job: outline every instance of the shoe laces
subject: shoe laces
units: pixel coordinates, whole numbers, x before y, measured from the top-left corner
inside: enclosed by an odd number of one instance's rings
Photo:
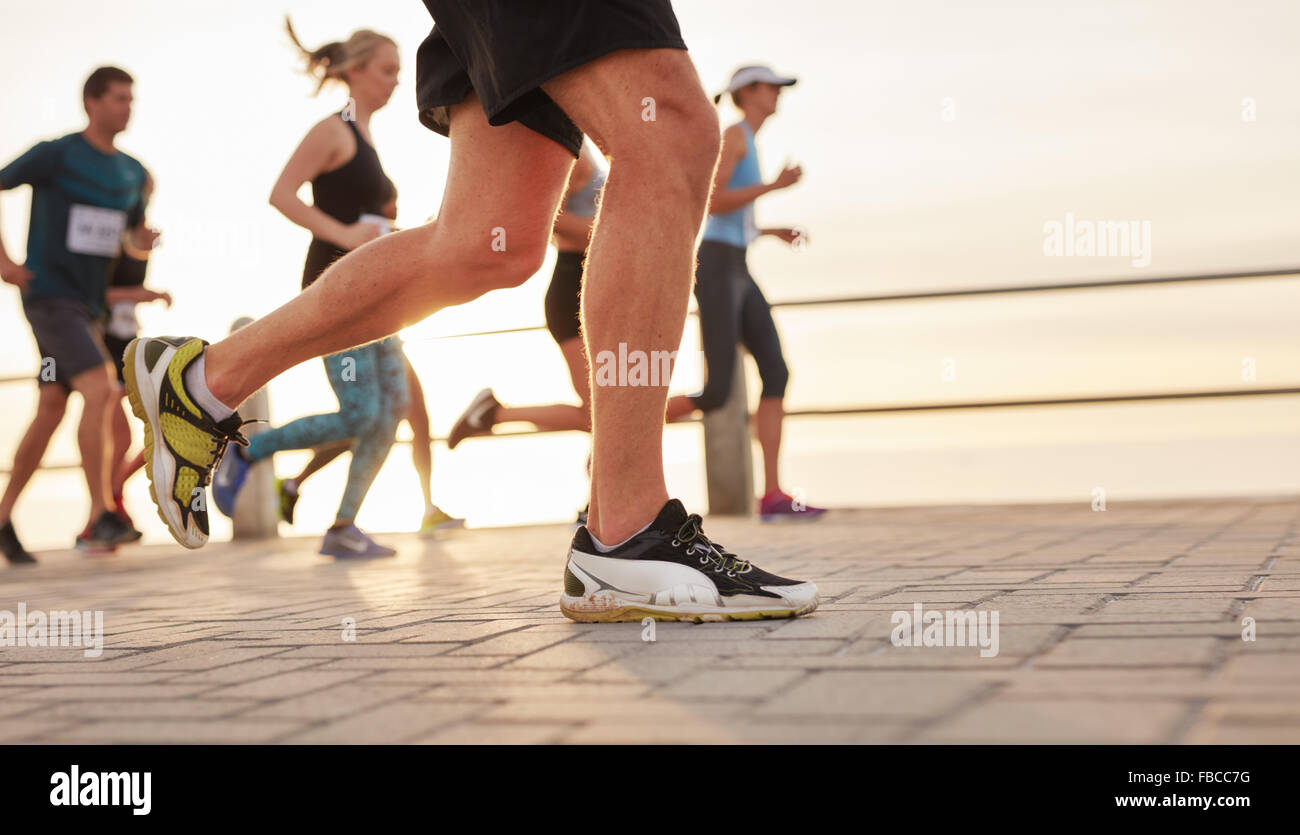
[[[713,542],[702,532],[702,516],[692,513],[678,529],[672,543],[674,547],[686,546],[686,554],[699,556],[700,565],[712,565],[715,573],[725,573],[729,576],[746,573],[752,569],[752,565],[746,560],[739,560],[735,554],[726,551],[720,543]]]
[[[208,434],[212,444],[209,449],[210,463],[200,479],[200,486],[208,486],[224,455],[232,442],[245,447],[249,446],[249,439],[240,431],[242,427],[251,423],[264,422],[255,419],[247,420],[241,420],[236,424],[230,425],[233,421],[223,421],[214,425]]]

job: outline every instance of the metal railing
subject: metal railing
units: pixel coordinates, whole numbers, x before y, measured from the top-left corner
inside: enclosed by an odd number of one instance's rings
[[[1161,286],[1216,281],[1251,280],[1300,277],[1300,266],[1280,269],[1014,285],[779,301],[771,304],[774,309],[853,304],[932,300],[992,295],[1074,291],[1143,286]],[[873,405],[863,404],[787,411],[787,417],[800,418],[936,411],[1077,405],[1210,398],[1300,395],[1300,383],[1285,386],[1164,392],[1115,393],[1068,397]],[[732,496],[714,495],[714,483],[746,485],[752,480],[750,456],[744,455],[735,460],[719,461],[706,457],[706,466],[710,471],[710,507],[736,507],[738,512],[748,512],[750,501],[748,487]],[[747,444],[747,409],[735,407],[746,402],[744,374],[736,374],[736,384],[727,405],[718,411],[728,417],[728,427],[715,426],[713,432],[743,432]],[[543,331],[546,327],[537,325],[430,336],[427,340],[445,340]],[[493,436],[535,435],[567,430],[533,430],[497,431]],[[31,382],[33,376],[0,377],[0,385]],[[45,470],[79,469],[78,463],[59,463],[41,467]],[[712,418],[682,420],[669,425],[705,423],[707,436]],[[738,466],[745,471],[726,474],[714,471],[731,471]]]

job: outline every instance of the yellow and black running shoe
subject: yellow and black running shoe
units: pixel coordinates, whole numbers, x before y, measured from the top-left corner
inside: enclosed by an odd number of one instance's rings
[[[276,488],[279,500],[280,517],[287,523],[292,525],[294,518],[294,510],[299,497],[298,481],[292,479],[276,479]]]
[[[208,343],[198,338],[173,337],[141,338],[130,341],[124,356],[124,378],[133,413],[144,423],[145,467],[150,483],[150,492],[160,515],[179,544],[191,549],[201,547],[208,540],[207,499],[205,489],[229,441],[247,446],[248,441],[238,430],[245,423],[236,412],[218,423],[198,406],[185,388],[184,373],[188,366],[202,355]]]

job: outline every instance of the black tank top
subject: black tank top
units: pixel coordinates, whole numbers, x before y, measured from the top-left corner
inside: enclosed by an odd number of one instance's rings
[[[342,166],[319,175],[311,183],[314,206],[339,222],[348,225],[355,223],[362,214],[382,215],[384,207],[392,198],[394,186],[384,172],[375,148],[363,138],[354,121],[343,119],[354,135],[356,146],[355,154]],[[317,279],[331,263],[347,252],[331,242],[313,237],[304,267],[302,285],[304,289]]]

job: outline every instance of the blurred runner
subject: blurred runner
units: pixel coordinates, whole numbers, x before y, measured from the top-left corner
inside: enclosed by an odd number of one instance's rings
[[[120,68],[102,67],[91,73],[83,88],[83,103],[89,122],[84,130],[36,145],[0,171],[0,190],[32,185],[32,198],[25,264],[14,263],[0,240],[0,277],[21,289],[23,306],[41,357],[38,410],[16,451],[8,483],[0,502],[0,548],[11,563],[33,562],[16,535],[11,518],[16,501],[40,463],[52,435],[63,418],[69,393],[78,392],[84,400],[77,441],[91,505],[89,521],[75,543],[79,548],[103,550],[138,539],[141,535],[117,514],[111,484],[111,413],[116,394],[111,359],[103,339],[107,281],[124,243],[136,251],[147,252],[158,236],[144,224],[150,177],[140,162],[115,147],[116,138],[128,125],[131,113],[133,78]]]
[[[400,63],[395,42],[368,29],[355,32],[345,41],[332,42],[312,51],[302,46],[289,24],[289,34],[306,59],[308,71],[319,80],[317,91],[330,81],[344,82],[349,94],[348,108],[317,123],[295,150],[272,190],[271,203],[288,218],[313,233],[301,281],[304,292],[341,255],[387,232],[383,209],[394,197],[395,187],[385,174],[370,138],[370,116],[387,103],[397,84]],[[335,521],[325,534],[319,553],[337,557],[378,557],[395,555],[395,550],[374,541],[355,525],[356,514],[393,445],[397,424],[408,408],[406,365],[398,338],[390,338],[324,357],[327,376],[340,404],[337,412],[308,416],[254,435],[246,450],[238,445],[224,457],[214,484],[214,499],[222,512],[233,517],[236,499],[252,464],[280,452],[342,442],[351,444],[352,453],[347,480]],[[306,205],[297,195],[302,184],[311,182],[313,205]]]
[[[580,308],[583,267],[592,224],[597,213],[599,196],[608,172],[588,145],[584,144],[569,180],[563,204],[554,226],[552,242],[558,253],[545,300],[546,327],[565,358],[574,391],[582,405],[556,404],[533,406],[505,406],[499,402],[491,388],[479,392],[455,423],[448,437],[448,447],[453,450],[465,437],[490,434],[493,425],[506,422],[529,422],[542,431],[590,431],[590,405],[589,370],[580,329]],[[578,513],[578,524],[586,524],[588,512],[584,509]]]
[[[412,452],[413,462],[422,490],[425,508],[419,533],[426,536],[463,527],[465,519],[451,516],[432,502],[432,443],[429,419],[422,386],[412,364],[403,352],[410,403],[405,417],[412,432]],[[335,443],[316,449],[312,458],[297,477],[276,480],[281,518],[289,524],[293,523],[294,513],[303,482],[341,454],[351,449],[354,443],[350,440]],[[394,221],[397,216],[396,189],[382,216],[388,221]]]
[[[769,116],[774,115],[782,88],[795,84],[797,79],[779,76],[766,66],[749,66],[736,70],[726,91],[744,118],[724,131],[723,145],[699,256],[695,289],[707,376],[703,392],[692,397],[678,396],[668,400],[667,420],[677,420],[698,410],[706,412],[723,407],[732,389],[734,375],[744,371],[736,366],[737,345],[743,345],[756,361],[763,386],[754,422],[764,459],[765,491],[758,503],[762,521],[805,521],[819,518],[826,510],[804,504],[785,492],[779,482],[779,459],[784,411],[783,404],[789,373],[769,305],[745,264],[748,246],[760,235],[771,235],[793,245],[798,238],[794,229],[758,229],[754,217],[754,201],[762,195],[797,184],[803,172],[800,167],[785,167],[772,183],[763,182],[754,137]]]
[[[106,294],[109,315],[103,338],[116,372],[118,382],[117,393],[118,405],[112,409],[112,451],[110,457],[111,491],[118,515],[129,524],[134,524],[123,503],[124,483],[144,465],[143,448],[128,460],[131,437],[128,419],[123,370],[123,357],[127,344],[138,335],[139,326],[135,306],[144,302],[163,301],[169,308],[173,301],[169,293],[144,288],[150,252],[146,251],[132,251],[125,247],[114,267]]]

